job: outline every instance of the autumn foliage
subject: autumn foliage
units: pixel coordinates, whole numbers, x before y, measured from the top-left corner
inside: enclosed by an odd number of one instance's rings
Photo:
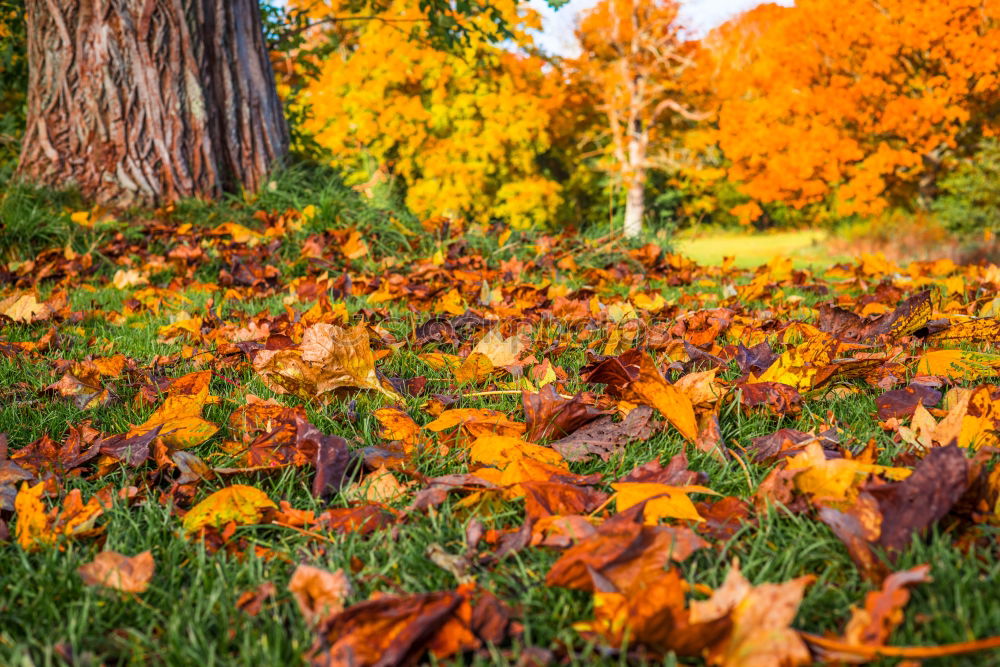
[[[615,228],[624,203],[626,231],[639,233],[646,206],[663,206],[659,186],[685,191],[670,215],[719,214],[750,221],[790,209],[812,223],[925,204],[949,174],[982,184],[956,165],[997,139],[1000,15],[993,5],[962,0],[923,3],[802,0],[793,7],[761,6],[697,40],[684,30],[674,0],[601,0],[582,18],[579,57],[556,59],[533,48],[538,16],[511,0],[484,7],[391,0],[361,15],[355,2],[291,0],[306,19],[295,54],[272,53],[301,141],[311,134],[329,165],[294,165],[260,188],[219,202],[184,201],[149,210],[116,211],[17,186],[0,194],[5,240],[0,277],[0,663],[216,663],[342,665],[672,663],[742,667],[998,658],[1000,542],[1000,265],[938,258],[902,263],[875,253],[806,268],[785,255],[748,269],[733,258],[705,266],[655,241],[623,242]],[[471,23],[447,49],[421,38],[429,20]],[[607,200],[610,235],[578,234]],[[498,43],[498,16],[512,33]]]
[[[746,218],[756,217],[761,205],[778,202],[798,209],[828,202],[836,215],[877,214],[889,206],[933,195],[936,178],[955,166],[955,159],[975,151],[981,138],[1000,132],[996,105],[1000,94],[1000,6],[975,0],[943,0],[938,2],[805,0],[790,8],[764,4],[718,29],[704,41],[708,58],[703,74],[713,86],[718,112],[715,139],[730,163],[729,176],[753,202],[739,211]]]
[[[538,57],[495,46],[484,32],[474,34],[469,43],[455,46],[450,53],[418,39],[407,39],[412,24],[425,18],[415,1],[397,0],[372,21],[344,22],[337,49],[322,62],[319,76],[307,88],[303,100],[312,107],[313,118],[304,129],[313,132],[317,141],[333,153],[335,163],[346,167],[354,185],[377,185],[372,175],[401,184],[407,205],[418,215],[502,216],[519,228],[550,223],[560,203],[559,185],[545,176],[534,160],[550,146],[550,114],[562,104],[563,91],[541,72],[546,63]],[[526,30],[541,26],[535,13],[506,0],[497,5],[514,32],[513,44],[524,49],[533,43]],[[350,13],[348,3],[310,3],[310,14],[318,19]]]
[[[530,29],[538,25],[535,15],[510,3],[499,5],[514,31],[514,39],[497,45],[481,34],[448,54],[404,35],[422,16],[418,7],[397,2],[370,21],[342,21],[312,39],[334,39],[336,47],[305,96],[315,115],[307,127],[366,192],[391,183],[418,215],[499,215],[519,226],[578,221],[582,201],[593,215],[607,200],[633,222],[647,216],[648,176],[659,172],[678,194],[671,214],[682,224],[693,216],[725,219],[725,208],[745,223],[778,206],[801,213],[785,218],[816,223],[854,216],[874,216],[892,207],[927,208],[941,192],[941,182],[998,131],[1000,17],[992,4],[969,0],[926,3],[807,0],[789,8],[766,4],[735,18],[700,39],[690,39],[674,2],[605,0],[583,14],[577,31],[581,55],[555,61],[535,55]],[[316,19],[349,13],[346,5],[309,3]]]

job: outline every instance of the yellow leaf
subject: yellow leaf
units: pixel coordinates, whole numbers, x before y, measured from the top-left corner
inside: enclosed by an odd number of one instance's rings
[[[218,431],[218,427],[201,416],[203,407],[213,399],[209,394],[210,371],[203,371],[189,374],[172,382],[166,399],[144,423],[134,427],[127,433],[130,437],[144,434],[160,426],[159,436],[167,446],[177,449],[186,449],[204,442]]]
[[[486,355],[474,351],[465,359],[459,368],[455,369],[454,374],[456,380],[460,383],[475,383],[487,379],[494,370],[494,365]]]
[[[497,435],[486,435],[476,438],[470,448],[470,461],[501,467],[522,458],[528,458],[553,465],[557,465],[563,461],[563,457],[556,451],[550,448],[533,444],[516,437]]]
[[[356,259],[365,256],[369,253],[368,245],[362,240],[360,232],[353,230],[345,243],[340,246],[341,253],[348,259]]]
[[[419,359],[435,370],[450,370],[455,369],[461,366],[463,362],[462,358],[456,355],[435,352],[433,353],[422,353],[418,355]]]
[[[254,360],[254,367],[272,390],[296,395],[306,400],[324,398],[340,389],[359,388],[377,391],[395,400],[404,400],[396,392],[383,386],[376,373],[374,356],[370,347],[366,326],[361,324],[349,329],[326,323],[316,323],[306,329],[300,347],[280,350],[265,350],[258,353]]]
[[[0,315],[7,317],[14,322],[30,323],[46,319],[52,312],[46,304],[38,302],[33,294],[26,293],[24,294],[14,294],[0,302]]]
[[[665,518],[699,521],[704,521],[687,494],[695,492],[717,495],[713,490],[698,485],[686,486],[674,486],[658,483],[626,482],[611,485],[616,493],[617,510],[621,512],[644,501],[648,501],[644,510],[644,518],[647,523],[654,524]]]
[[[753,382],[776,382],[794,387],[800,391],[810,390],[813,385],[813,380],[821,369],[832,362],[837,352],[838,344],[827,336],[821,335],[786,351],[765,371]]]
[[[278,509],[264,492],[254,487],[243,485],[231,485],[212,494],[193,507],[184,518],[183,525],[185,532],[189,534],[206,527],[219,527],[231,522],[241,525],[256,524],[262,519],[264,509]]]
[[[41,499],[44,493],[45,482],[40,482],[31,487],[25,482],[21,486],[14,502],[14,507],[16,515],[16,537],[19,545],[26,550],[34,550],[55,541],[55,535],[48,530],[48,521],[44,504]]]
[[[858,488],[870,474],[880,474],[897,481],[907,478],[913,473],[910,468],[892,467],[864,463],[850,459],[826,459],[821,444],[814,442],[808,445],[802,453],[788,459],[787,470],[801,471],[795,478],[796,489],[817,498],[837,502],[852,501],[856,496]]]
[[[660,310],[667,304],[661,293],[654,294],[652,298],[643,293],[637,293],[631,297],[632,302],[636,308],[643,310],[655,312]]]
[[[76,211],[71,213],[70,218],[73,223],[86,228],[90,228],[94,226],[96,219],[92,217],[90,211]]]
[[[917,374],[942,376],[956,379],[973,380],[995,376],[1000,372],[1000,355],[958,350],[933,350],[926,353],[919,358],[917,365]]]
[[[444,313],[456,315],[461,315],[468,309],[460,293],[457,289],[452,289],[434,303],[434,312],[439,313]]]
[[[265,235],[261,234],[242,225],[232,222],[226,222],[217,226],[212,232],[219,235],[230,235],[234,243],[249,244],[255,244],[266,238]]]
[[[112,281],[113,285],[118,289],[124,289],[141,285],[148,283],[148,279],[135,269],[124,270],[120,269],[115,274]]]
[[[484,337],[472,350],[472,354],[478,353],[483,355],[489,359],[493,366],[498,368],[514,364],[518,361],[521,354],[525,348],[524,344],[518,336],[513,336],[505,338],[495,329],[487,333]]]

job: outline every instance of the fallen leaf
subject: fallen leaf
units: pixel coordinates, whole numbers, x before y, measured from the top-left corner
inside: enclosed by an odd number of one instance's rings
[[[647,581],[661,575],[668,561],[682,562],[698,549],[706,547],[707,543],[686,527],[656,526],[645,525],[643,521],[644,503],[640,503],[601,524],[594,535],[569,548],[551,568],[546,576],[546,585],[577,589],[592,592],[602,587],[601,582],[606,580],[619,590],[627,589],[634,581]],[[595,574],[602,579],[595,582]]]
[[[667,382],[660,373],[650,358],[644,356],[641,361],[639,377],[630,386],[631,391],[638,397],[639,401],[657,409],[688,441],[693,442],[697,439],[698,433],[697,421],[692,404],[688,396]]]
[[[255,356],[253,366],[270,388],[279,393],[290,393],[306,400],[318,398],[326,400],[338,390],[349,388],[369,389],[379,392],[394,400],[403,400],[396,392],[383,386],[375,370],[374,359],[366,326],[362,323],[348,330],[328,323],[317,323],[309,327],[303,335],[301,346],[275,350],[262,350]]]
[[[645,522],[653,524],[664,518],[698,521],[704,521],[687,494],[692,493],[703,493],[716,494],[712,490],[699,485],[683,486],[674,486],[656,483],[628,482],[613,484],[618,510],[622,511],[639,504],[645,504]]]
[[[892,631],[902,623],[903,619],[902,611],[910,597],[908,587],[931,581],[929,565],[920,565],[908,570],[892,573],[884,580],[881,590],[868,593],[863,607],[855,607],[845,629],[843,641],[854,645],[881,646],[885,645]],[[825,655],[826,660],[858,663],[857,656],[847,655]]]
[[[919,374],[946,377],[952,379],[971,381],[995,376],[1000,374],[1000,355],[960,350],[932,350],[925,353],[917,359],[916,372]]]
[[[277,509],[277,505],[272,502],[264,492],[254,487],[239,484],[226,487],[208,496],[189,511],[185,516],[183,522],[185,533],[191,534],[207,527],[219,527],[230,522],[242,525],[259,523],[263,516],[263,511],[267,509]]]
[[[536,393],[522,391],[522,402],[527,424],[525,436],[528,441],[537,442],[551,438],[560,438],[572,433],[581,427],[601,416],[602,412],[591,405],[585,404],[579,394],[569,399],[559,395],[550,383]]]
[[[344,610],[345,600],[353,594],[351,584],[343,570],[332,572],[306,564],[299,564],[293,573],[288,585],[288,589],[294,597],[303,616],[310,625],[315,625]]]
[[[651,419],[653,409],[644,405],[635,407],[621,422],[615,422],[611,415],[602,416],[562,438],[551,443],[551,447],[560,453],[567,461],[574,462],[586,461],[595,455],[606,461],[612,456],[622,451],[629,442],[644,441],[649,438],[652,432]]]
[[[399,665],[417,662],[428,651],[437,659],[443,660],[461,651],[477,648],[480,642],[471,632],[471,607],[464,597],[455,592],[446,591],[403,596],[381,595],[354,605],[323,622],[319,629],[321,640],[314,646],[313,657],[325,664],[350,665]]]
[[[812,660],[808,649],[796,630],[790,627],[796,615],[806,587],[816,579],[810,574],[782,583],[751,586],[743,576],[737,564],[733,565],[724,583],[705,604],[692,603],[691,621],[706,622],[720,616],[720,610],[726,609],[732,624],[731,632],[720,642],[709,648],[707,658],[708,664],[728,667],[742,667],[750,665],[775,665],[790,666],[811,664]]]
[[[92,562],[80,566],[77,571],[86,585],[107,588],[123,592],[134,593],[145,592],[154,573],[155,565],[152,553],[148,550],[131,557],[110,550],[99,553]]]

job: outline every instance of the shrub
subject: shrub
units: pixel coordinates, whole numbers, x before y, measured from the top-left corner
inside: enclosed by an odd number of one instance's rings
[[[939,183],[943,194],[933,203],[933,209],[947,229],[960,236],[980,235],[988,230],[995,233],[1000,227],[1000,140],[994,139],[984,140],[977,152]]]

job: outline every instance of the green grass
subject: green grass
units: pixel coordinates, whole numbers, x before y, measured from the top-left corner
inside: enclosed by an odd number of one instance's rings
[[[727,257],[735,257],[735,267],[752,268],[769,262],[776,257],[791,257],[796,268],[818,267],[825,268],[837,262],[850,260],[845,256],[831,256],[826,251],[827,233],[820,230],[799,230],[765,233],[736,233],[712,232],[702,235],[682,234],[677,241],[677,250],[703,265],[718,265]]]
[[[473,513],[456,506],[462,495],[454,494],[434,512],[408,514],[392,528],[368,535],[332,535],[324,542],[276,525],[244,526],[233,537],[247,541],[243,556],[207,552],[204,546],[183,536],[180,521],[161,500],[170,480],[151,477],[149,467],[66,479],[66,490],[80,488],[85,499],[103,487],[138,486],[141,495],[134,505],[117,504],[101,521],[106,533],[98,540],[62,542],[55,547],[27,553],[14,543],[0,543],[0,664],[15,666],[60,664],[67,649],[83,664],[300,664],[314,637],[286,588],[291,572],[299,562],[350,572],[355,603],[377,591],[415,593],[456,588],[455,578],[426,558],[426,547],[436,543],[452,554],[463,551],[465,526],[474,515],[489,528],[509,528],[522,523],[523,504],[507,501],[484,504]],[[39,194],[12,189],[0,206],[8,261],[26,260],[45,247],[70,243],[108,258],[108,264],[83,277],[39,286],[46,293],[68,287],[72,310],[99,312],[60,325],[61,343],[39,359],[0,355],[0,427],[14,451],[45,435],[61,442],[69,427],[86,421],[104,434],[119,433],[146,419],[153,409],[132,404],[140,379],[152,372],[154,358],[180,354],[184,342],[163,343],[157,334],[175,308],[165,307],[158,315],[144,308],[120,325],[107,316],[122,309],[132,294],[107,285],[120,256],[108,251],[119,226],[85,232],[71,228],[60,201],[47,204]],[[853,605],[861,604],[871,585],[861,578],[840,541],[817,520],[776,508],[743,527],[730,542],[700,551],[680,566],[687,581],[718,587],[735,557],[752,583],[781,581],[814,573],[794,627],[817,633],[841,631]],[[378,275],[381,257],[426,257],[459,241],[429,238],[405,212],[370,209],[332,175],[303,168],[286,175],[249,205],[234,199],[211,206],[187,203],[172,216],[203,231],[229,219],[259,229],[251,214],[258,209],[281,211],[315,205],[320,212],[302,231],[285,237],[273,260],[282,273],[281,281],[322,272],[299,255],[308,234],[354,226],[363,229],[373,252],[346,268],[357,277]],[[1000,568],[995,550],[959,551],[949,535],[933,533],[902,555],[899,568],[931,562],[933,581],[915,588],[903,625],[890,637],[893,645],[933,645],[990,636],[1000,629],[1000,597],[993,594]],[[570,626],[592,616],[590,595],[543,585],[545,574],[559,554],[552,550],[529,548],[491,567],[474,570],[477,583],[513,605],[524,631],[507,645],[454,662],[514,664],[527,646],[564,651],[569,664],[620,663],[625,658],[584,642]],[[848,398],[812,401],[799,417],[779,419],[727,408],[720,417],[724,436],[742,446],[783,426],[812,430],[831,412],[856,443],[875,437],[888,458],[897,450],[874,418],[874,391],[867,389]],[[43,388],[60,378],[53,363],[119,353],[136,360],[139,375],[108,382],[117,399],[108,406],[83,411]],[[273,394],[246,364],[217,369],[211,388],[222,399],[205,413],[221,430],[191,452],[218,467],[235,463],[220,447],[229,438],[228,417],[250,393],[294,406],[302,401]],[[149,591],[137,597],[110,594],[84,586],[75,569],[105,548],[131,554],[151,550],[157,566]],[[305,406],[309,420],[325,433],[342,436],[356,449],[385,445],[371,411],[386,403],[380,396],[363,393]],[[348,503],[343,495],[321,504],[309,495],[310,470],[289,468],[274,474],[248,474],[198,485],[195,501],[231,482],[251,484],[297,508],[319,510]],[[251,315],[281,315],[286,291],[280,286],[276,293],[223,303],[223,290],[174,289],[189,313],[204,315],[210,298],[224,321],[241,322]],[[685,447],[677,431],[667,430],[605,462],[573,464],[574,473],[602,472],[609,481],[652,459],[666,460]],[[689,450],[692,469],[706,472],[711,489],[748,498],[770,468],[750,464],[750,488],[742,467]],[[495,266],[499,261],[534,257],[533,236],[516,234],[503,251],[487,235],[465,239]],[[176,266],[155,275],[155,286],[218,280],[224,259],[211,253],[187,276]],[[441,378],[405,346],[378,365],[387,376]],[[407,465],[426,476],[468,471],[469,466],[457,452],[449,457],[421,454]],[[254,618],[237,609],[237,598],[265,582],[274,582],[278,592]],[[778,247],[754,240],[753,251],[733,241],[732,252],[713,245],[709,251],[768,259],[766,252],[783,253],[806,237],[790,234]],[[463,399],[459,406],[491,408],[523,420],[518,396],[483,396]],[[577,348],[550,359],[568,372],[567,391],[590,389],[578,380],[585,357]],[[429,313],[410,313],[398,302],[386,327],[401,339]],[[50,324],[5,325],[0,332],[2,341],[38,340]],[[721,289],[645,284],[672,299],[697,290],[708,293],[705,308],[720,301]],[[559,278],[572,286],[593,285],[604,295],[628,293],[613,281],[599,287],[582,273]],[[12,220],[25,211],[38,228],[22,242],[6,235],[16,229]],[[148,244],[140,236],[131,240],[137,258],[147,247],[163,254],[174,241],[158,238]],[[962,665],[1000,664],[997,652],[937,662]],[[174,378],[197,369],[194,364],[179,357],[160,372]],[[405,410],[422,425],[432,418],[420,407],[424,398],[406,398]],[[581,270],[615,264],[605,256],[581,254]],[[431,379],[428,392],[455,392],[446,379]],[[356,320],[367,303],[354,295],[346,301]],[[541,270],[519,281],[551,280],[554,272]],[[821,300],[813,293],[801,291],[806,306]],[[267,548],[270,558],[256,557],[253,546]],[[351,400],[357,421],[347,418]],[[402,511],[408,498],[392,504]],[[1,515],[13,529],[10,513]]]

